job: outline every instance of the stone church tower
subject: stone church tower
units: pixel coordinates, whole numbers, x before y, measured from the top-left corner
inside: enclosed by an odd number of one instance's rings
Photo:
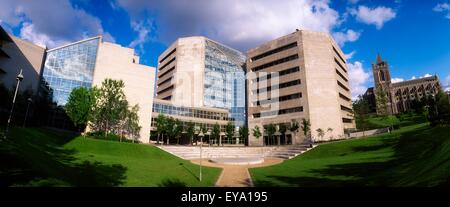
[[[392,87],[388,61],[382,60],[381,56],[378,53],[376,60],[376,61],[372,66],[375,87],[374,91],[376,95],[376,90],[380,88],[384,90],[386,92],[387,98],[387,110],[388,114],[392,114],[393,113],[392,108]]]

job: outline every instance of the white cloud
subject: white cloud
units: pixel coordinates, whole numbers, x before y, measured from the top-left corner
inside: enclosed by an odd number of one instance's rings
[[[154,19],[158,30],[156,34],[160,40],[168,44],[172,42],[177,38],[183,36],[204,35],[228,45],[241,50],[246,50],[266,41],[294,32],[296,28],[317,31],[331,32],[335,27],[341,23],[339,13],[329,6],[329,0],[286,0],[281,3],[276,1],[238,0],[213,1],[169,0],[164,1],[148,0],[137,0],[133,1],[125,0],[116,0],[119,5],[129,12],[132,21],[137,21],[137,19],[148,18],[150,13],[158,13],[158,18]]]
[[[129,45],[129,47],[134,48],[135,48],[137,45],[142,52],[143,49],[143,44],[149,40],[149,35],[151,27],[152,26],[148,23],[144,21],[136,22],[132,21],[131,25],[134,31],[138,33],[138,34],[137,38],[132,41]]]
[[[353,30],[350,29],[346,31],[348,32],[339,32],[333,33],[334,38],[337,43],[342,47],[346,42],[353,42],[359,39],[361,32],[356,32]]]
[[[417,77],[416,76],[412,76],[410,80],[413,80],[419,78],[424,78],[434,76],[428,73],[425,74],[425,75]]]
[[[449,75],[445,78],[444,82],[444,86],[449,86],[450,88],[450,75]]]
[[[361,62],[357,61],[353,62],[355,63],[347,63],[349,71],[349,79],[351,89],[352,97],[353,100],[356,100],[357,96],[363,94],[368,89],[365,85],[369,79],[370,75],[370,73],[365,71]]]
[[[372,24],[376,26],[377,29],[381,29],[386,22],[396,17],[396,12],[392,9],[387,7],[381,6],[374,8],[370,8],[366,6],[359,6],[358,9],[351,9],[349,13],[356,17],[356,19],[361,22],[368,24]]]
[[[348,61],[348,59],[352,59],[352,58],[356,52],[357,51],[353,51],[348,54],[344,54],[345,57]]]
[[[391,81],[393,83],[401,82],[405,80],[402,78],[392,78]]]
[[[46,45],[51,48],[56,46],[60,43],[80,40],[89,37],[103,34],[106,40],[111,41],[115,40],[109,33],[105,32],[98,18],[77,7],[74,7],[69,0],[62,0],[58,1],[48,0],[31,1],[23,0],[1,0],[0,15],[0,20],[14,27],[20,27],[20,36],[23,38],[41,45]]]

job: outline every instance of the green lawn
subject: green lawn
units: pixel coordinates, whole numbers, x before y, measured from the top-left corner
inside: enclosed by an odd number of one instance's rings
[[[438,127],[432,128],[426,124],[420,124],[401,128],[391,134],[387,134],[365,138],[343,141],[321,145],[302,155],[278,165],[268,167],[251,169],[250,173],[256,186],[309,186],[313,187],[328,186],[427,186],[450,185],[450,127]]]
[[[0,142],[0,185],[5,186],[213,186],[222,169],[203,167],[203,182],[198,182],[199,166],[178,158],[155,147],[147,145],[102,140],[78,137],[65,133],[57,132],[45,129],[25,129],[17,128],[12,131],[12,139]]]

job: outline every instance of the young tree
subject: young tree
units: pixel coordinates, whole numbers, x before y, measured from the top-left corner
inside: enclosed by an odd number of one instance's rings
[[[170,142],[170,138],[174,138],[176,133],[175,132],[175,126],[176,128],[175,123],[176,125],[175,120],[173,117],[168,117],[166,120],[166,125],[167,135],[168,135],[166,139],[167,141],[166,145],[167,144],[168,146]]]
[[[306,139],[310,141],[312,146],[312,141],[313,141],[311,136],[308,136],[310,131],[310,121],[304,118],[302,120],[301,127],[304,135]]]
[[[173,129],[173,134],[174,138],[178,139],[177,140],[177,144],[178,146],[179,142],[183,129],[183,124],[179,119],[175,119],[173,128],[172,131]]]
[[[282,123],[283,124],[279,124],[279,131],[283,137],[285,142],[286,142],[285,136],[287,129],[287,128],[286,124]],[[280,144],[280,138],[278,138],[278,144]]]
[[[167,126],[166,118],[164,114],[160,113],[155,120],[156,124],[156,129],[158,134],[157,143],[159,145],[160,137],[165,135],[163,134],[166,133],[166,124]],[[163,138],[165,137],[161,137]]]
[[[333,140],[332,131],[333,133],[333,128],[328,127],[330,128],[327,129],[327,133],[328,131],[331,135],[330,136],[330,140]]]
[[[249,133],[248,128],[245,126],[243,126],[239,128],[239,134],[242,139],[244,143],[247,143],[247,141]]]
[[[274,137],[273,136],[276,132],[276,128],[274,124],[269,124],[267,127],[266,131],[269,139],[269,144],[270,146],[270,142],[273,140],[270,140]]]
[[[293,134],[292,140],[294,144],[294,140],[296,139],[296,136],[300,127],[298,122],[296,121],[298,120],[293,119],[291,122],[291,124],[289,128],[289,129]]]
[[[376,90],[375,95],[376,101],[377,113],[382,116],[386,116],[388,114],[388,110],[387,106],[388,100],[387,94],[382,87],[378,87]]]
[[[220,127],[218,123],[216,123],[213,127],[211,134],[211,137],[215,140],[219,139],[220,135]]]
[[[185,128],[186,134],[189,137],[190,141],[191,146],[193,143],[193,137],[195,133],[195,124],[190,121],[186,124]]]
[[[137,114],[139,110],[139,106],[138,105],[134,105],[133,107],[126,112],[126,116],[124,122],[124,126],[123,128],[126,134],[132,138],[133,144],[139,136],[139,133],[142,127],[140,126],[139,125],[139,118],[138,114]]]
[[[317,132],[320,139],[322,140],[322,139],[325,134],[324,130],[320,128],[319,128],[315,131]]]
[[[228,122],[226,126],[226,135],[228,142],[233,139],[235,126],[230,122]]]
[[[370,110],[368,102],[362,98],[361,94],[353,104],[353,108],[356,116],[356,122],[357,128],[359,128],[363,130],[364,132],[366,124],[366,119]]]
[[[80,132],[83,131],[89,120],[92,112],[93,103],[95,102],[95,98],[92,92],[92,90],[84,87],[80,87],[72,90],[69,97],[68,101],[64,108],[66,113],[71,120],[74,124],[78,128]]]
[[[111,132],[116,132],[119,128],[120,123],[125,117],[126,113],[128,109],[128,104],[123,90],[124,86],[124,82],[120,80],[105,79],[99,89],[94,88],[96,101],[93,108],[93,118],[91,123],[94,130],[101,131],[105,132],[105,136]]]
[[[255,125],[255,126],[252,130],[253,133],[252,133],[255,138],[258,139],[262,136],[261,130],[260,130],[259,126]],[[263,143],[264,145],[264,142]]]

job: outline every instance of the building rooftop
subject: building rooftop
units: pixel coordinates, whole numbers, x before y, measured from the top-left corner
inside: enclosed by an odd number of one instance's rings
[[[410,80],[394,83],[391,85],[394,87],[406,86],[407,85],[419,83],[425,81],[433,81],[438,80],[438,78],[435,74],[434,76],[427,77],[414,79],[412,80]]]

